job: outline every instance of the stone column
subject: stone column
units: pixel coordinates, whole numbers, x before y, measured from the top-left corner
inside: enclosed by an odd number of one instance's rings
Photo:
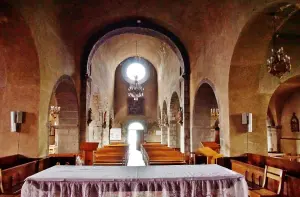
[[[192,140],[190,136],[191,136],[190,119],[190,100],[189,96],[190,92],[189,87],[189,77],[187,76],[185,76],[184,81],[184,85],[183,90],[184,88],[183,107],[183,119],[184,137],[184,144],[185,144],[183,152],[188,153],[191,151],[191,140]]]
[[[170,124],[168,131],[168,146],[174,148],[178,147],[177,146],[177,137],[176,122],[173,117],[171,117],[172,121],[171,119]]]
[[[80,112],[81,110],[80,117],[80,134],[79,139],[80,143],[83,142],[85,142],[88,134],[87,128],[88,130],[87,123],[87,116],[89,105],[91,93],[91,79],[89,75],[87,74],[86,73],[84,80],[82,80],[82,86],[83,88],[81,89],[80,100],[82,104],[80,106]]]
[[[267,127],[267,132],[268,148],[268,152],[277,152],[278,150],[278,142],[277,129],[273,127]]]
[[[78,139],[79,135],[78,128],[76,127],[62,127],[64,128],[59,128],[55,131],[57,131],[57,133],[55,137],[56,138],[55,140],[58,148],[57,153],[77,153],[79,150],[79,144]]]
[[[161,144],[168,144],[168,127],[164,126],[162,126],[161,129]]]

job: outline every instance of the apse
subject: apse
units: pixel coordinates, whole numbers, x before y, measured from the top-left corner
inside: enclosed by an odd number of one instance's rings
[[[163,39],[152,35],[137,33],[125,33],[123,32],[103,40],[93,54],[90,61],[90,79],[87,83],[87,108],[91,113],[91,122],[88,123],[85,136],[87,141],[94,142],[99,142],[100,146],[110,143],[110,128],[120,128],[122,131],[121,141],[125,142],[129,132],[125,126],[131,121],[143,121],[148,125],[144,135],[144,141],[161,143],[161,126],[157,114],[157,108],[166,98],[170,104],[173,92],[183,92],[183,82],[181,76],[183,71],[182,64],[182,59],[176,54],[176,50]],[[175,142],[174,147],[179,147],[180,142]],[[180,107],[176,107],[176,113],[178,113]],[[167,116],[171,118],[171,114],[166,113]],[[178,95],[178,100],[183,95]]]

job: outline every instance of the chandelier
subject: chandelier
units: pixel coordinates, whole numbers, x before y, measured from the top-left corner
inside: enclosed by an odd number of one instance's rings
[[[143,91],[144,93],[144,89],[138,82],[138,77],[136,74],[135,79],[135,80],[133,84],[130,84],[129,88],[128,89],[128,96],[133,98],[135,101],[139,100],[137,99],[144,96]]]
[[[51,106],[50,108],[50,112],[51,116],[53,116],[54,117],[60,113],[60,107],[58,106]]]
[[[272,39],[273,48],[272,49],[272,54],[270,58],[268,59],[267,60],[267,64],[268,72],[272,75],[277,77],[280,79],[286,72],[290,72],[291,70],[290,56],[286,55],[283,49],[283,47],[277,48],[276,47],[276,39],[278,36],[276,33],[276,16],[274,13],[274,18],[273,22],[274,26],[274,33]]]

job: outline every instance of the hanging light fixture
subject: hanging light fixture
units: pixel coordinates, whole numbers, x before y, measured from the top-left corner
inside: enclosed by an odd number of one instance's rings
[[[138,79],[138,75],[135,75],[134,78],[134,83],[129,85],[128,92],[128,96],[133,98],[136,101],[141,97],[145,96],[144,95],[144,88],[139,84]],[[139,62],[139,57],[137,51],[137,40],[136,43],[136,59],[138,64]]]
[[[134,84],[130,84],[129,88],[128,89],[128,96],[134,98],[135,101],[139,100],[137,99],[144,96],[143,91],[144,93],[144,88],[139,84],[137,78],[138,80],[138,76],[135,76],[135,80]]]
[[[283,49],[283,47],[277,48],[276,43],[276,39],[278,36],[278,34],[276,32],[276,13],[274,13],[273,20],[274,29],[274,33],[272,39],[272,50],[271,48],[272,53],[271,57],[268,59],[267,60],[267,64],[268,72],[272,75],[278,77],[279,79],[286,73],[291,71],[291,67],[290,58],[288,55],[286,55]]]

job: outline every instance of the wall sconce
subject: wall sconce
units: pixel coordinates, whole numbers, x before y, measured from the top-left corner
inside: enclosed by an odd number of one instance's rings
[[[247,132],[252,132],[252,121],[253,123],[252,113],[242,113],[242,123],[243,125],[247,125]]]
[[[53,123],[54,124],[49,126],[58,126],[58,120],[57,120],[59,113],[60,115],[60,109],[62,109],[58,106],[50,106],[50,114],[52,118],[53,122]],[[50,121],[50,124],[52,123],[51,119]]]
[[[11,118],[11,132],[17,132],[18,129],[19,131],[20,125],[21,123],[22,125],[23,121],[23,112],[19,111],[12,111],[10,112]]]
[[[211,116],[214,117],[218,117],[219,115],[219,109],[217,108],[211,108]]]

